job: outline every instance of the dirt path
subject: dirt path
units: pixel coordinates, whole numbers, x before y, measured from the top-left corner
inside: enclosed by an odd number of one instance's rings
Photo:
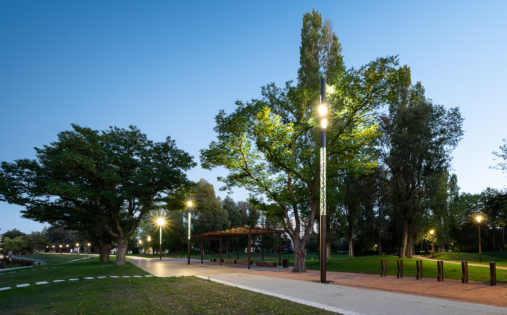
[[[424,260],[433,261],[442,261],[439,259],[429,258],[422,256],[413,256],[416,258]],[[471,263],[469,261],[468,266],[472,266],[488,268],[491,266],[483,264]],[[454,261],[442,260],[446,263],[456,264],[460,265],[461,263],[462,262]],[[496,269],[498,269],[507,270],[507,267],[497,266],[496,265]]]

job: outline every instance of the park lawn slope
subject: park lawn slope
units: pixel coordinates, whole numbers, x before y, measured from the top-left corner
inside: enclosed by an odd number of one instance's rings
[[[123,276],[144,275],[148,274],[130,263],[123,266],[116,266],[112,263],[99,263],[96,257],[91,260],[66,263],[46,268],[42,266],[0,274],[0,287],[10,286],[12,289],[0,291],[1,314],[37,313],[80,314],[129,314],[152,313],[191,314],[204,313],[223,314],[332,314],[327,312],[308,306],[192,277],[170,278],[107,278],[97,279],[96,276]],[[18,288],[14,286],[29,282],[29,287]],[[52,283],[42,285],[34,285],[39,281],[48,281]],[[67,281],[56,283],[50,281],[62,279]],[[74,282],[67,280],[72,278],[80,278]],[[84,277],[94,277],[94,279],[84,279]]]
[[[22,257],[32,258],[36,259],[40,259],[46,262],[46,264],[57,264],[66,262],[70,261],[87,257],[86,255],[81,255],[59,254],[30,254],[28,255],[23,255]]]
[[[39,281],[66,280],[73,278],[104,276],[144,275],[148,273],[129,263],[122,266],[115,266],[113,262],[107,263],[99,263],[98,257],[94,257],[89,260],[70,262],[60,264],[36,266],[32,268],[20,269],[8,272],[6,271],[0,272],[0,287],[13,286],[26,283],[33,284]]]
[[[507,251],[497,251],[495,252],[484,252],[482,256],[482,262],[479,262],[478,253],[462,252],[443,252],[435,253],[433,259],[455,261],[459,262],[464,261],[468,261],[469,263],[489,265],[490,262],[492,261],[496,262],[496,265],[502,267],[507,267]],[[429,254],[424,256],[431,259],[431,254]]]
[[[348,272],[374,274],[380,274],[380,259],[387,259],[387,275],[397,275],[396,261],[400,259],[396,256],[388,255],[378,256],[380,255],[373,255],[371,256],[345,257],[343,258],[329,258],[327,265],[327,271]],[[488,282],[490,278],[489,272],[489,268],[481,267],[469,266],[469,281],[475,281]],[[458,264],[444,263],[444,278],[461,280],[461,265]],[[423,277],[428,278],[437,278],[437,261],[423,261]],[[410,277],[416,277],[416,259],[403,259],[404,263],[404,275]],[[497,282],[507,282],[507,270],[497,269]],[[311,260],[307,262],[307,268],[313,270],[320,270],[319,261]]]

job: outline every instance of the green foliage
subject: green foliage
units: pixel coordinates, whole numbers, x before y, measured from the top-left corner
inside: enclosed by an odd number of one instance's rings
[[[2,246],[6,251],[15,253],[19,253],[29,248],[29,243],[25,236],[18,236],[11,239],[10,237],[3,237],[2,244]]]
[[[193,233],[198,234],[226,229],[230,226],[227,210],[223,209],[221,201],[216,197],[214,189],[212,185],[203,179],[201,179],[195,187],[195,206],[192,212],[193,219],[192,223],[193,227]]]
[[[346,169],[370,169],[376,166],[370,144],[379,137],[378,127],[373,118],[374,111],[388,100],[397,64],[396,57],[380,58],[358,69],[344,69],[337,39],[327,24],[323,28],[321,14],[315,12],[304,15],[300,50],[301,54],[298,86],[288,82],[283,89],[270,84],[262,88],[262,98],[247,102],[237,101],[235,110],[230,115],[221,110],[216,117],[217,140],[212,142],[207,149],[201,150],[201,163],[204,168],[224,167],[230,173],[221,179],[228,188],[236,186],[245,188],[253,194],[265,197],[278,208],[277,212],[270,206],[270,212],[278,215],[279,221],[293,240],[298,257],[297,270],[304,271],[304,246],[312,230],[319,202],[319,133],[317,111],[320,78],[325,78],[329,81],[328,101],[330,109],[328,135],[328,178],[340,178]],[[336,189],[331,184],[329,191]]]
[[[498,169],[502,171],[507,172],[507,139],[503,139],[504,144],[499,147],[499,151],[494,151],[493,153],[496,157],[498,161],[498,163],[494,168]]]
[[[127,129],[111,127],[103,132],[72,124],[72,130],[59,133],[57,141],[36,150],[36,160],[19,160],[12,163],[3,162],[0,174],[2,181],[0,195],[9,202],[24,205],[23,215],[34,220],[60,225],[65,225],[69,228],[87,232],[103,245],[114,239],[119,249],[117,263],[124,264],[126,243],[133,235],[141,219],[151,210],[157,208],[156,201],[164,196],[189,184],[184,172],[195,165],[191,156],[176,147],[175,142],[168,137],[164,142],[152,142],[138,129],[132,126]]]

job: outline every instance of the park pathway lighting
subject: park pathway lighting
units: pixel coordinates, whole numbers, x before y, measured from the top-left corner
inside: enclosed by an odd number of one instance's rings
[[[147,237],[148,247],[148,251],[149,251],[151,247],[150,248],[151,236],[149,236]]]
[[[159,228],[160,237],[159,241],[159,245],[160,261],[162,258],[162,229],[165,225],[166,223],[166,219],[165,221],[164,217],[161,216],[157,218],[156,223]]]
[[[189,199],[186,203],[188,215],[188,223],[187,242],[187,264],[190,264],[190,248],[191,230],[191,210],[193,206],[193,202],[190,200]]]
[[[432,251],[431,256],[433,259],[434,255],[435,239],[435,230],[433,229],[432,228],[429,232],[430,236],[431,234],[432,244]]]
[[[326,249],[326,229],[327,225],[326,208],[326,162],[327,158],[326,147],[326,134],[328,123],[327,117],[328,111],[328,105],[326,102],[326,86],[325,79],[321,79],[320,104],[318,109],[320,120],[320,283],[327,283],[326,278],[326,262],[327,258]]]
[[[484,217],[480,214],[479,214],[475,216],[475,219],[478,224],[478,246],[479,258],[479,262],[482,262],[482,255],[481,238],[481,223],[484,219]]]

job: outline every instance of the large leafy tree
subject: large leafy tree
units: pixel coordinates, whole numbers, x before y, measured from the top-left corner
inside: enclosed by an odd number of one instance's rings
[[[277,207],[270,206],[270,216],[276,216],[294,243],[295,262],[293,271],[298,272],[306,271],[305,258],[305,245],[313,229],[319,205],[319,134],[316,108],[319,102],[319,89],[320,79],[325,78],[330,85],[329,93],[330,123],[328,129],[328,166],[329,182],[334,182],[332,178],[342,176],[343,170],[349,168],[370,168],[376,166],[369,157],[368,146],[378,135],[372,116],[374,110],[386,102],[390,89],[392,75],[396,72],[396,58],[380,58],[358,69],[346,69],[343,65],[338,39],[332,31],[329,23],[323,23],[320,14],[314,11],[304,15],[301,33],[300,62],[297,86],[288,81],[283,89],[270,84],[262,88],[262,98],[244,102],[238,101],[236,109],[230,115],[221,110],[216,117],[217,140],[212,142],[207,149],[201,150],[201,163],[204,168],[225,167],[230,173],[221,179],[228,187],[240,186],[257,195],[263,195]],[[329,192],[335,188],[331,184]]]
[[[194,218],[192,221],[194,233],[198,234],[226,229],[230,226],[228,215],[228,211],[223,208],[222,203],[215,194],[214,186],[203,179],[201,179],[195,187],[195,196],[194,196],[196,205],[192,214]]]
[[[25,206],[23,216],[45,222],[64,224],[68,227],[93,234],[99,239],[112,238],[118,247],[116,265],[124,264],[128,241],[134,233],[140,221],[148,212],[157,207],[157,200],[167,194],[188,184],[185,171],[195,165],[191,156],[176,147],[175,142],[168,137],[166,141],[156,143],[150,140],[138,129],[132,126],[127,129],[112,127],[103,131],[73,125],[72,130],[61,132],[58,136],[58,140],[41,148],[36,148],[36,160],[19,160],[12,163],[2,163],[1,184],[1,194],[7,201]]]
[[[430,193],[429,187],[436,174],[441,174],[448,168],[450,160],[450,152],[455,148],[462,136],[462,120],[458,107],[447,110],[442,106],[434,104],[425,97],[423,86],[419,83],[412,86],[409,67],[404,67],[399,73],[395,91],[391,96],[389,114],[382,118],[383,133],[385,149],[388,153],[385,160],[390,170],[390,191],[392,203],[401,226],[402,235],[399,253],[401,257],[412,257],[414,240],[422,231],[424,215],[428,209],[426,201]]]

